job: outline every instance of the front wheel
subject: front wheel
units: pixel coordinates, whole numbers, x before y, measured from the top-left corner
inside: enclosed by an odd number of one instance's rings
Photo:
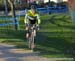
[[[29,47],[32,51],[33,50],[35,46],[33,45],[35,45],[34,42],[34,34],[33,31],[29,39]]]

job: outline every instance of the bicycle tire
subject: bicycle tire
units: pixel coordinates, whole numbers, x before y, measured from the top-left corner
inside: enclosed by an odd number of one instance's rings
[[[32,51],[34,48],[34,33],[32,33],[32,36],[31,39],[32,37],[31,46]]]
[[[31,34],[31,35],[29,39],[29,47],[32,51],[34,49],[33,45],[34,47],[34,36],[32,31]]]

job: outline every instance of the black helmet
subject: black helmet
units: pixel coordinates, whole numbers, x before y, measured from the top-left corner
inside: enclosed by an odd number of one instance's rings
[[[31,5],[31,9],[32,9],[36,10],[36,6],[35,5]]]

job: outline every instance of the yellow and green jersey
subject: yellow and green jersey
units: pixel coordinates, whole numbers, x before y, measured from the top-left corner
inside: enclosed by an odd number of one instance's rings
[[[41,23],[39,14],[36,12],[34,15],[31,10],[28,10],[26,13],[24,21],[25,23],[29,23],[30,21],[30,24],[36,24],[34,23],[40,24]]]

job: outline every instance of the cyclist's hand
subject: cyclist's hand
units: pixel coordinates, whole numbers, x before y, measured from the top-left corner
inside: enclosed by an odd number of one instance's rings
[[[37,30],[40,30],[40,28],[38,24],[37,26]]]

